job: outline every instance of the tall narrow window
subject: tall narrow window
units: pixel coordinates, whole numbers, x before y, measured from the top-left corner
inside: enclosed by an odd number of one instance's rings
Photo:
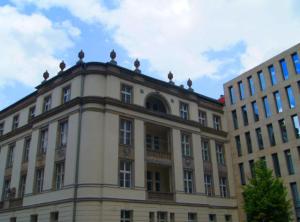
[[[147,172],[147,191],[152,191],[153,189],[153,179],[152,172],[148,171]]]
[[[289,74],[287,66],[285,59],[281,59],[279,62],[280,64],[283,77],[284,80],[287,80],[289,78]]]
[[[48,146],[48,128],[45,128],[41,130],[40,133],[40,141],[38,154],[41,155],[46,154]]]
[[[17,195],[21,198],[23,198],[25,193],[26,179],[27,175],[26,177],[26,174],[23,175],[22,174],[20,179],[19,186],[19,195]]]
[[[277,84],[277,80],[274,66],[272,65],[268,67],[268,70],[269,72],[272,85],[276,85]]]
[[[133,90],[132,86],[127,85],[123,84],[121,86],[121,101],[125,103],[131,104],[132,102],[132,94]]]
[[[120,122],[120,144],[125,145],[131,145],[132,143],[132,121],[124,119],[121,119]]]
[[[69,86],[67,86],[63,88],[62,91],[62,102],[63,104],[70,101],[71,99],[71,87]]]
[[[267,127],[268,134],[269,140],[271,146],[275,146],[276,144],[274,133],[273,126],[272,124],[268,124]]]
[[[220,190],[220,196],[223,197],[228,197],[228,193],[227,182],[227,178],[225,177],[221,177],[219,178]]]
[[[290,182],[290,186],[293,200],[295,207],[296,208],[300,207],[299,206],[299,203],[300,199],[298,191],[297,184],[296,182],[292,182],[291,184]]]
[[[216,115],[213,115],[213,123],[214,129],[219,130],[221,130],[222,126],[221,128],[221,117]]]
[[[225,215],[225,222],[232,222],[232,215]]]
[[[283,119],[282,119],[278,121],[280,129],[282,141],[284,143],[288,142],[288,136],[286,126],[285,120]]]
[[[193,172],[190,170],[184,170],[184,187],[185,193],[193,193]]]
[[[209,141],[207,140],[202,139],[201,143],[202,149],[202,155],[203,161],[210,161],[210,154]]]
[[[35,177],[35,191],[36,193],[40,193],[43,192],[43,188],[44,176],[44,168],[38,168],[37,170],[36,168]]]
[[[295,100],[295,99],[291,86],[289,86],[285,88],[286,90],[287,95],[289,104],[290,109],[291,108],[295,108],[296,103]]]
[[[43,112],[45,112],[51,109],[51,102],[52,98],[51,100],[51,95],[47,96],[44,98],[43,108]]]
[[[68,121],[66,120],[64,120],[59,122],[58,143],[57,142],[58,146],[57,148],[59,149],[63,149],[67,147],[68,133]]]
[[[256,128],[255,132],[256,130],[257,143],[260,150],[264,149],[263,137],[262,136],[261,128]]]
[[[203,126],[207,126],[207,117],[206,112],[199,110],[198,114],[199,118],[199,123]]]
[[[266,84],[264,75],[262,71],[261,71],[257,73],[258,75],[260,86],[261,90],[264,91],[266,90]]]
[[[155,172],[155,190],[158,192],[162,191],[161,190],[161,177],[159,172]]]
[[[244,185],[246,184],[245,178],[244,167],[243,163],[239,163],[240,178],[241,184]]]
[[[24,143],[23,159],[23,162],[28,162],[29,156],[30,147],[31,141],[31,137],[26,137]]]
[[[4,122],[1,122],[0,125],[0,135],[1,137],[4,133]]]
[[[296,74],[300,74],[300,63],[299,58],[297,53],[293,53],[292,56],[292,58]]]
[[[249,125],[248,124],[248,118],[246,105],[245,105],[241,107],[242,114],[244,125],[245,126]]]
[[[231,104],[235,104],[236,102],[235,92],[233,87],[231,85],[229,88],[229,92]]]
[[[238,156],[242,156],[242,149],[240,140],[240,136],[235,136],[236,147],[237,153]]]
[[[31,120],[35,117],[35,108],[36,110],[35,106],[33,106],[29,108],[28,120],[30,121]]]
[[[169,213],[165,212],[157,212],[157,222],[168,222],[167,215]]]
[[[297,115],[293,115],[292,117],[293,125],[295,133],[296,138],[300,138],[300,126],[299,119]]]
[[[276,108],[278,113],[282,112],[283,111],[281,99],[280,95],[278,91],[277,91],[273,93],[276,104]]]
[[[120,221],[123,222],[132,222],[132,213],[133,215],[132,211],[128,210],[121,210],[121,216]]]
[[[2,198],[4,199],[2,200],[7,200],[9,199],[10,191],[10,186],[11,180],[12,179],[8,178],[4,180],[3,193]]]
[[[205,189],[205,193],[207,196],[211,196],[213,195],[213,191],[212,176],[209,174],[204,174],[204,181]]]
[[[38,215],[36,214],[32,215],[30,217],[30,222],[38,222]]]
[[[291,153],[289,149],[284,151],[286,160],[287,167],[289,175],[293,175],[295,173],[292,159]]]
[[[63,162],[58,162],[60,163],[56,163],[55,170],[55,189],[58,190],[62,189],[64,185],[65,166],[65,163]]]
[[[225,156],[224,145],[219,143],[216,143],[216,151],[217,159],[217,163],[221,165],[225,165]]]
[[[250,94],[252,97],[255,93],[255,87],[254,82],[252,76],[251,76],[246,79],[248,79],[248,83],[250,92]]]
[[[273,168],[274,166],[274,172],[276,176],[276,177],[280,177],[281,175],[281,173],[279,161],[277,153],[273,153],[275,154],[272,154]]]
[[[254,120],[255,122],[259,121],[259,114],[258,107],[256,101],[254,101],[250,104],[252,104],[252,108]]]
[[[6,168],[12,168],[14,159],[14,155],[15,143],[13,143],[9,145],[7,157]]]
[[[234,129],[238,129],[238,120],[236,110],[233,110],[232,113],[232,117]]]
[[[186,134],[182,134],[181,136],[181,140],[182,154],[184,156],[189,157],[193,154],[191,154],[191,149],[190,136]]]
[[[59,220],[59,212],[51,212],[50,215],[50,222],[58,222]]]
[[[179,109],[180,113],[180,117],[185,120],[188,120],[189,118],[189,105],[186,103],[180,102],[180,111]]]
[[[240,81],[239,83],[238,81],[239,90],[240,100],[246,99],[245,98],[245,96],[244,85],[242,81]]]
[[[121,160],[120,163],[120,173],[119,178],[120,182],[120,187],[126,188],[130,188],[132,185],[132,165],[131,161],[125,160]]]
[[[254,160],[249,160],[249,166],[252,179],[253,178],[255,177],[255,167]]]
[[[247,149],[249,154],[253,152],[252,147],[251,137],[250,132],[246,132],[245,134],[245,138],[247,146]]]
[[[267,96],[265,96],[264,98],[263,96],[263,101],[265,113],[265,115],[267,118],[271,116],[271,111]]]
[[[12,129],[13,130],[17,129],[19,125],[19,115],[15,115],[13,118]]]
[[[216,222],[216,215],[214,214],[209,214],[209,222]]]
[[[188,213],[188,222],[197,222],[197,214],[195,213]]]

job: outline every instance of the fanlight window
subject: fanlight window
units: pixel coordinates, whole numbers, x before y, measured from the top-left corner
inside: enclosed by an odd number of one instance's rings
[[[164,101],[162,100],[164,99],[157,95],[151,95],[147,98],[146,103],[146,108],[149,110],[162,113],[167,113],[168,111]]]

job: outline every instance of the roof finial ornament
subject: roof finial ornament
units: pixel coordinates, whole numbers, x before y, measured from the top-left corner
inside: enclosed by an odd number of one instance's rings
[[[78,60],[77,64],[82,64],[83,63],[83,59],[85,54],[84,53],[82,49],[78,54],[78,56],[79,60]]]
[[[141,73],[141,70],[139,69],[140,65],[140,62],[137,58],[134,62],[135,70],[134,71],[138,73]]]
[[[47,81],[48,77],[49,79],[49,74],[47,70],[43,73],[43,78],[44,78],[43,82]]]
[[[65,61],[64,63],[63,59],[59,65],[60,69],[59,74],[63,73],[64,70],[66,66]]]
[[[173,77],[173,73],[170,71],[169,70],[168,76],[169,82],[170,84],[174,84],[173,80],[172,82]]]
[[[192,80],[189,78],[187,82],[188,88],[189,86],[188,90],[193,91],[192,86]]]
[[[116,55],[117,57],[115,50],[114,52],[114,48],[110,53],[110,57],[111,59],[110,63],[114,65],[117,65],[117,62],[115,61]]]

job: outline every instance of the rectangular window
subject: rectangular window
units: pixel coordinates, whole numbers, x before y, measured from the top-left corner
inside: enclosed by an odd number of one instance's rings
[[[185,193],[193,193],[193,171],[189,170],[184,170],[184,187]]]
[[[221,130],[222,126],[221,128],[221,117],[216,115],[213,115],[213,123],[214,129],[219,130]]]
[[[6,168],[12,168],[14,159],[14,155],[15,143],[13,143],[9,145],[7,157]]]
[[[133,220],[132,216],[133,212],[130,210],[121,210],[121,216],[120,221],[123,222],[132,222],[132,218]]]
[[[254,82],[252,76],[251,76],[246,79],[248,79],[248,83],[250,92],[250,94],[252,97],[255,93],[255,87]]]
[[[51,95],[47,96],[44,98],[43,108],[43,112],[45,112],[51,109],[51,102],[52,98],[51,100]]]
[[[63,88],[62,91],[62,102],[63,104],[70,101],[71,99],[71,87],[69,86],[67,86]]]
[[[155,222],[155,212],[149,212],[149,222]]]
[[[229,92],[231,104],[235,104],[236,102],[235,92],[233,87],[231,85],[229,88]]]
[[[268,70],[270,75],[271,83],[272,85],[276,85],[277,84],[277,80],[274,66],[272,65],[268,67]]]
[[[205,194],[208,196],[213,196],[213,187],[212,180],[212,176],[208,174],[204,174],[204,180],[205,190]]]
[[[221,165],[225,165],[225,156],[224,145],[219,143],[216,143],[216,151],[217,159],[217,163]]]
[[[43,188],[44,176],[44,168],[38,168],[37,170],[36,168],[35,177],[35,191],[36,193],[40,193],[43,192]]]
[[[48,146],[48,128],[43,128],[42,130],[41,128],[40,135],[39,148],[38,155],[42,155],[46,154]]]
[[[157,212],[157,222],[168,222],[167,215],[169,213],[165,212]]]
[[[240,140],[240,136],[235,136],[236,147],[237,153],[237,154],[239,157],[242,156],[242,149]]]
[[[210,152],[209,141],[207,140],[203,140],[203,138],[201,142],[202,150],[202,155],[203,161],[210,161]]]
[[[190,136],[186,134],[183,134],[182,132],[181,139],[182,155],[187,157],[191,157],[192,155],[191,151],[191,147]]]
[[[247,149],[249,154],[253,152],[252,148],[252,144],[250,132],[246,132],[245,134],[245,138],[247,146]]]
[[[148,171],[147,172],[147,191],[152,191],[153,189],[153,181],[152,172]]]
[[[273,153],[275,154],[272,154],[273,168],[274,166],[274,172],[276,176],[276,177],[280,177],[281,175],[281,173],[279,161],[277,153]]]
[[[26,178],[27,176],[25,173],[23,176],[22,174],[20,179],[19,186],[19,195],[17,195],[21,198],[23,198],[25,193],[26,182]]]
[[[55,189],[58,190],[62,189],[64,185],[65,166],[65,163],[63,162],[58,162],[60,163],[56,163],[55,168]]]
[[[188,222],[197,222],[197,214],[195,213],[188,213]]]
[[[272,124],[268,124],[267,127],[268,134],[269,140],[271,146],[275,146],[276,144],[274,133],[273,126]]]
[[[56,148],[60,149],[63,149],[67,147],[68,133],[68,121],[66,120],[64,120],[59,122],[58,135],[58,143],[57,141],[58,147]]]
[[[283,77],[284,80],[287,80],[289,78],[289,74],[287,66],[285,59],[282,59],[279,61]]]
[[[293,53],[292,56],[292,58],[296,74],[300,74],[300,63],[299,58],[297,53]]]
[[[273,93],[275,102],[276,104],[276,108],[278,113],[282,112],[283,110],[281,99],[280,95],[281,94],[277,91]]]
[[[238,129],[238,120],[236,110],[233,110],[232,113],[232,118],[234,129]]]
[[[17,220],[17,218],[15,217],[11,217],[10,220],[10,222],[16,222]]]
[[[291,184],[290,182],[290,186],[293,200],[295,208],[299,208],[299,204],[300,200],[298,191],[297,184],[296,182],[292,182]]]
[[[13,130],[17,129],[19,125],[19,115],[15,115],[13,118],[12,129]]]
[[[127,85],[123,84],[121,86],[121,101],[125,103],[131,104],[132,102],[132,96],[133,90],[132,86]]]
[[[241,107],[242,114],[244,125],[245,126],[249,125],[248,124],[248,118],[246,105],[245,105]]]
[[[189,118],[189,105],[186,103],[180,102],[180,111],[179,109],[180,113],[180,117],[185,120],[188,120]]]
[[[241,100],[245,99],[245,95],[243,82],[241,81],[239,82],[238,83],[239,90],[240,100]]]
[[[209,222],[216,222],[216,215],[214,214],[209,214]]]
[[[198,115],[200,124],[203,126],[207,126],[207,117],[206,112],[199,110]]]
[[[300,138],[300,126],[299,119],[297,115],[293,115],[292,118],[293,125],[295,133],[296,138]]]
[[[267,96],[265,96],[264,98],[263,96],[263,101],[265,113],[266,118],[267,118],[271,116],[271,111]]]
[[[4,133],[4,122],[1,122],[0,125],[0,135],[1,137]]]
[[[292,159],[291,153],[289,149],[284,151],[285,155],[286,162],[289,175],[293,175],[295,173]]]
[[[220,189],[220,193],[221,197],[228,197],[228,193],[227,182],[227,178],[225,177],[220,177],[219,179]]]
[[[121,160],[120,163],[120,172],[119,179],[120,187],[126,188],[130,188],[132,185],[132,165],[131,161],[127,160]]]
[[[170,213],[170,222],[175,222],[175,213]]]
[[[29,108],[28,121],[32,120],[35,116],[35,106],[33,106]]]
[[[261,128],[256,128],[255,132],[256,130],[257,143],[260,150],[264,149],[263,137],[262,136]]]
[[[254,160],[249,160],[249,166],[252,179],[253,178],[255,177],[255,167]]]
[[[244,185],[246,184],[245,178],[244,167],[243,163],[239,163],[240,178],[241,184]]]
[[[121,119],[120,122],[120,144],[123,145],[131,145],[132,143],[132,122],[131,120]]]
[[[278,121],[281,134],[282,142],[284,143],[288,142],[288,136],[286,126],[285,120],[283,119],[282,119]]]
[[[50,215],[50,222],[58,222],[59,220],[59,212],[51,212]]]
[[[7,200],[9,199],[10,191],[10,186],[11,180],[12,179],[8,178],[4,180],[3,193],[2,198],[3,200]]]
[[[225,215],[225,222],[232,222],[232,216],[230,215]]]
[[[30,222],[38,222],[38,215],[34,214],[36,215],[31,215],[30,218]]]
[[[296,104],[295,99],[291,86],[289,86],[285,88],[286,90],[287,95],[289,104],[290,109],[291,108],[295,108]]]
[[[260,87],[262,91],[265,91],[266,89],[266,84],[264,75],[262,71],[261,71],[257,73],[258,75]]]
[[[161,190],[161,177],[159,172],[155,172],[155,191],[160,192]]]
[[[259,121],[259,112],[258,107],[256,101],[254,101],[250,104],[252,104],[252,108],[254,120],[255,122]]]
[[[160,138],[157,136],[153,136],[149,134],[147,134],[146,137],[146,145],[147,149],[152,150],[156,150],[156,151],[160,150]]]

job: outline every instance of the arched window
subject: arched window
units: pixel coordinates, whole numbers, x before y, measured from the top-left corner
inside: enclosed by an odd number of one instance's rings
[[[164,98],[158,94],[150,94],[146,99],[146,108],[152,111],[163,113],[168,113],[168,106]]]

